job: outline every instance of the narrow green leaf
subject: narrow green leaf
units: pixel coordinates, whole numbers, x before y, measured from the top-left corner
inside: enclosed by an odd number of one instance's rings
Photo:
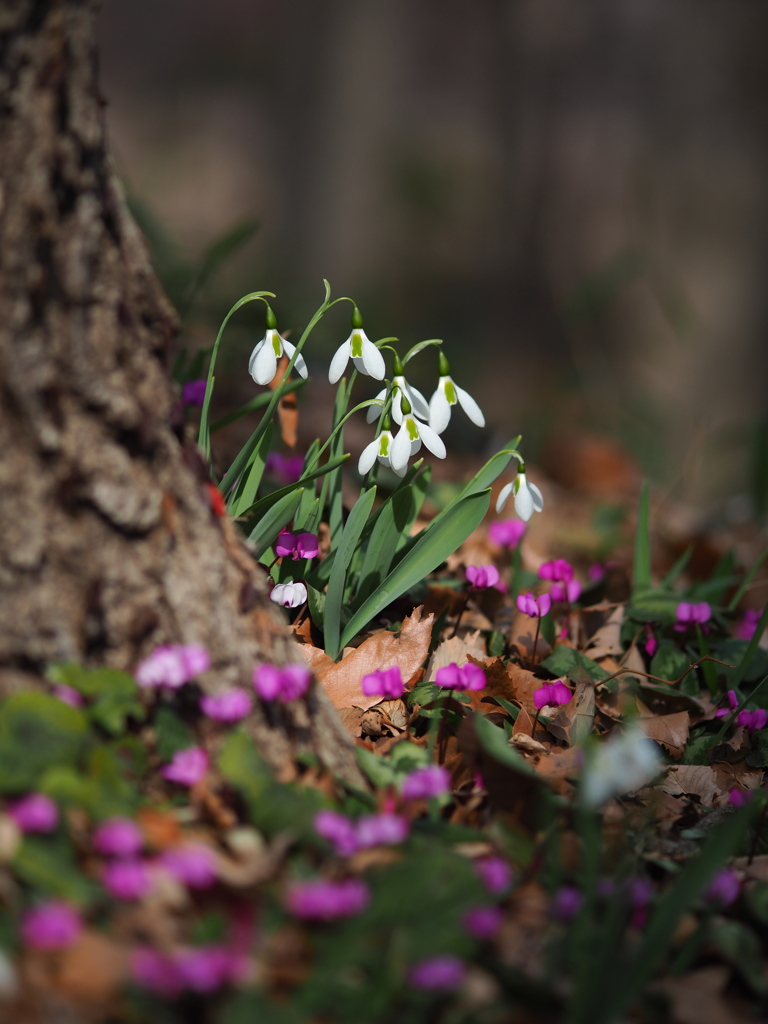
[[[252,531],[249,538],[254,547],[254,554],[256,558],[260,557],[276,538],[280,532],[294,516],[302,497],[303,489],[299,488],[293,490],[275,503],[267,511],[258,521]]]
[[[339,642],[342,601],[347,568],[351,560],[373,505],[376,494],[376,486],[363,492],[351,511],[339,543],[336,557],[329,581],[324,612],[324,620],[323,624],[326,654],[335,659],[341,649]]]
[[[353,604],[353,609],[363,603],[381,583],[388,573],[398,543],[404,535],[407,536],[408,523],[414,506],[413,489],[412,485],[404,490],[396,492],[384,503],[369,539],[364,561],[360,573],[360,580]]]
[[[342,533],[343,515],[342,474],[340,469],[334,471],[328,476],[326,481],[328,493],[330,545],[332,551],[338,547]],[[333,421],[335,427],[345,415],[351,388],[343,378],[339,384],[336,396]],[[331,460],[343,453],[343,430],[340,429],[333,438],[329,453],[329,459]]]
[[[355,612],[345,628],[340,645],[341,649],[389,604],[423,579],[455,551],[482,521],[490,504],[490,489],[470,495],[456,504],[444,515],[434,520],[419,536],[417,542],[391,571],[378,589]]]
[[[666,589],[671,589],[672,585],[686,567],[693,553],[694,547],[692,543],[676,561],[672,567],[660,583],[661,588]]]
[[[212,433],[233,422],[267,406],[271,398],[271,392],[266,392],[258,395],[234,411],[223,416],[213,422],[210,426],[210,432]],[[290,381],[284,391],[284,395],[294,393],[307,384],[307,380],[299,377]]]
[[[650,588],[652,583],[651,568],[650,510],[650,498],[648,482],[644,481],[642,485],[639,503],[634,552],[634,574],[633,589]]]
[[[273,423],[270,422],[259,443],[253,451],[251,458],[238,483],[234,494],[228,502],[228,509],[231,516],[236,517],[249,508],[255,503],[257,491],[261,481],[270,447],[273,433]]]
[[[288,485],[275,491],[256,502],[251,508],[246,510],[242,515],[247,515],[249,520],[261,518],[272,505],[298,488],[302,488],[315,479],[324,475],[341,464],[348,459],[350,455],[346,454],[339,459],[334,460],[303,476],[298,482]]]

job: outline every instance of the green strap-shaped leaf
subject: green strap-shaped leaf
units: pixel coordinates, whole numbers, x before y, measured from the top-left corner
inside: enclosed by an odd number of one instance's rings
[[[490,501],[490,489],[470,495],[454,505],[446,514],[432,522],[420,535],[416,543],[388,575],[381,585],[362,605],[353,615],[347,624],[339,644],[342,649],[360,630],[394,600],[402,595],[423,579],[460,546],[479,525],[487,512]]]
[[[397,545],[404,533],[406,537],[412,510],[414,505],[413,487],[409,486],[406,490],[397,491],[383,505],[369,539],[365,556],[360,573],[360,581],[352,605],[353,609],[360,606],[382,582],[389,571]]]
[[[248,516],[249,520],[261,518],[271,506],[288,494],[317,478],[322,476],[338,466],[348,459],[350,455],[346,454],[338,459],[332,461],[305,475],[297,482],[286,486],[275,491],[261,499],[243,513]]]
[[[338,547],[327,590],[323,623],[326,653],[335,659],[342,648],[339,642],[341,611],[346,572],[372,508],[376,493],[375,486],[363,492],[351,510]]]
[[[272,543],[286,524],[293,518],[303,493],[303,487],[293,490],[275,503],[257,523],[250,535],[250,539],[255,547],[255,555],[258,559]]]
[[[255,503],[257,491],[262,478],[271,443],[274,425],[270,423],[259,443],[252,454],[251,459],[238,482],[235,493],[228,502],[228,509],[231,515],[236,517]]]

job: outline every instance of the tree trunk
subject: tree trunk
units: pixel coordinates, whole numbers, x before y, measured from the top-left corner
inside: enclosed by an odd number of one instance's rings
[[[200,642],[209,650],[213,666],[200,682],[209,690],[236,683],[249,686],[253,667],[264,659],[279,664],[292,659],[291,643],[281,614],[268,599],[262,577],[229,521],[214,514],[204,468],[193,444],[183,439],[179,403],[164,366],[177,321],[152,271],[143,239],[127,210],[108,155],[96,73],[93,0],[0,0],[0,533],[0,693],[40,684],[46,665],[65,660],[132,670],[140,658],[163,642]],[[350,779],[358,778],[351,743],[323,694],[313,687],[308,698],[270,723],[259,706],[251,718],[252,733],[263,756],[278,769],[292,765],[298,749],[312,749],[326,766]]]

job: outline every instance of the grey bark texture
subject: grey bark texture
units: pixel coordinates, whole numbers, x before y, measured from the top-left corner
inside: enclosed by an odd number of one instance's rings
[[[200,682],[209,691],[236,683],[249,686],[254,665],[265,660],[279,664],[296,658],[281,612],[268,600],[262,577],[229,521],[214,514],[206,474],[194,445],[183,439],[178,401],[165,367],[177,320],[152,271],[145,243],[128,211],[110,163],[97,80],[93,0],[0,0],[0,694],[40,684],[47,664],[71,660],[129,670],[160,642],[197,642],[209,648],[213,667]],[[319,688],[313,687],[307,700],[270,718],[257,706],[249,724],[261,754],[277,769],[289,771],[298,750],[313,750],[324,765],[350,780],[358,779],[352,744]]]

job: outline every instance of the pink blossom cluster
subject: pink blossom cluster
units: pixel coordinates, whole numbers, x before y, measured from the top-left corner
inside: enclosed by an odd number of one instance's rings
[[[500,547],[507,547],[512,548],[517,546],[522,538],[525,532],[527,524],[521,520],[513,519],[492,522],[488,528],[488,535],[490,542]]]
[[[398,845],[406,839],[409,831],[409,822],[400,815],[387,812],[365,816],[355,821],[341,814],[331,810],[321,810],[315,815],[314,826],[317,833],[330,842],[339,856],[350,856],[362,849],[383,845]]]
[[[481,566],[469,565],[466,568],[466,577],[472,588],[479,590],[498,586],[500,577],[497,569],[493,564]]]
[[[218,876],[215,854],[209,846],[200,842],[188,842],[164,851],[159,858],[159,863],[175,878],[189,888],[199,890],[209,888],[216,883]]]
[[[552,600],[550,594],[544,593],[537,599],[531,591],[526,593],[518,595],[516,603],[519,611],[524,614],[534,617],[543,617],[550,611]]]
[[[127,817],[115,816],[104,821],[98,826],[93,835],[93,847],[95,851],[111,859],[103,866],[101,876],[103,884],[113,897],[120,900],[130,901],[140,899],[148,893],[152,886],[152,879],[146,862],[140,858],[144,843],[143,834],[134,821]]]
[[[574,569],[564,558],[543,563],[539,569],[538,574],[541,579],[552,581],[550,592],[552,601],[564,603],[573,603],[580,597],[582,589],[580,583],[574,579]]]
[[[45,950],[61,949],[71,945],[79,938],[83,928],[83,922],[77,910],[65,901],[48,901],[30,909],[24,914],[21,924],[21,937],[26,944],[36,949]]]
[[[165,998],[175,998],[185,990],[202,993],[216,991],[229,983],[236,983],[242,979],[246,964],[243,955],[226,945],[218,944],[183,949],[171,954],[157,951],[149,947],[141,947],[135,950],[131,958],[131,973],[137,984]]]
[[[414,964],[408,972],[408,980],[413,987],[427,991],[449,991],[457,989],[463,984],[466,974],[466,967],[463,961],[452,955],[443,954],[422,960]]]
[[[253,684],[257,694],[262,700],[271,701],[277,700],[282,703],[288,703],[304,696],[308,689],[311,679],[311,672],[305,665],[289,664],[281,668],[266,662],[255,669],[253,675]]]
[[[721,906],[728,906],[738,898],[741,888],[740,879],[732,869],[726,868],[716,873],[710,882],[704,894],[704,898],[710,903]]]
[[[356,915],[364,910],[370,899],[370,893],[367,885],[361,880],[354,877],[339,882],[323,879],[319,879],[294,883],[289,890],[287,897],[287,905],[290,912],[295,916],[305,920],[328,921]]]
[[[738,714],[736,721],[738,725],[745,729],[749,735],[764,728],[768,722],[768,714],[765,709],[759,708],[751,711],[743,710]]]
[[[482,668],[475,664],[468,662],[463,665],[452,663],[437,670],[435,677],[435,685],[448,689],[459,689],[473,691],[478,691],[484,689],[486,685],[486,678]]]
[[[503,919],[503,912],[500,907],[492,905],[485,905],[472,908],[465,913],[462,919],[463,926],[470,935],[481,941],[493,939],[501,927]]]
[[[687,602],[682,602],[678,604],[676,611],[676,624],[674,628],[678,631],[683,631],[692,625],[697,624],[704,625],[711,617],[711,606],[706,602],[702,602],[695,604]]]
[[[555,707],[562,706],[570,702],[572,696],[571,692],[562,680],[557,681],[543,686],[534,691],[533,698],[533,702],[536,708],[540,709],[546,706],[551,706]]]
[[[209,757],[203,748],[196,746],[178,751],[174,754],[170,764],[160,769],[160,773],[165,779],[187,787],[195,786],[204,778],[209,766]]]
[[[167,687],[175,690],[210,668],[210,658],[206,649],[199,644],[173,644],[159,646],[145,659],[139,663],[135,672],[135,679],[139,686],[148,688]]]
[[[401,791],[402,798],[406,801],[431,799],[441,797],[451,790],[451,776],[447,769],[441,765],[431,764],[416,769],[405,778],[402,784]]]
[[[253,702],[249,693],[239,688],[230,688],[219,693],[204,695],[200,701],[200,710],[208,717],[218,721],[227,722],[239,721],[248,715],[252,710]]]
[[[278,536],[275,545],[275,552],[278,557],[290,557],[294,560],[313,558],[318,555],[318,539],[315,534],[308,532],[293,533],[287,529],[283,529]]]
[[[503,858],[496,856],[481,857],[474,861],[474,868],[488,892],[494,895],[501,895],[506,892],[512,883],[512,872],[510,866]]]
[[[40,833],[50,833],[56,829],[59,819],[58,807],[52,799],[42,793],[30,793],[20,799],[9,801],[6,807],[6,812],[23,832]]]
[[[397,699],[402,696],[405,689],[399,666],[395,665],[385,669],[378,670],[364,676],[361,681],[361,690],[365,696],[381,696],[391,699]]]
[[[715,717],[720,718],[726,717],[733,713],[739,706],[740,701],[735,691],[733,690],[728,690],[726,696],[728,707],[720,707],[715,713]]]

